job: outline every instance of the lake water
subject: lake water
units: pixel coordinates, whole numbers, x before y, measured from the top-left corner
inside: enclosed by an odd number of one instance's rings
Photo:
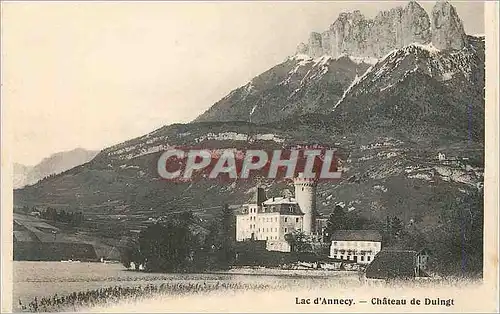
[[[122,286],[135,287],[149,284],[174,283],[230,283],[263,284],[269,286],[264,290],[232,291],[213,291],[206,294],[173,296],[158,295],[141,301],[122,300],[116,304],[80,309],[86,312],[160,312],[169,311],[198,312],[202,311],[221,312],[229,311],[268,312],[284,311],[293,312],[332,312],[354,309],[344,306],[322,306],[318,305],[302,306],[295,304],[296,297],[313,299],[318,297],[353,298],[356,312],[366,312],[374,310],[369,303],[372,297],[431,297],[453,298],[465,301],[473,297],[484,297],[486,292],[478,286],[463,281],[436,283],[412,283],[389,287],[379,283],[373,284],[360,283],[356,272],[316,271],[291,271],[260,269],[237,269],[220,273],[188,274],[161,274],[137,272],[127,270],[120,264],[43,262],[25,262],[15,261],[14,265],[13,284],[13,300],[15,309],[20,298],[24,303],[31,301],[35,296],[39,298],[53,296],[56,292],[59,296],[107,287]],[[432,308],[444,312],[458,310],[454,308]],[[379,311],[394,312],[388,308],[378,308]],[[467,309],[470,304],[463,304],[460,310]],[[415,311],[423,311],[423,307],[416,307]],[[367,303],[357,302],[364,299]],[[397,308],[393,311],[401,311]]]
[[[15,304],[20,298],[24,303],[36,297],[49,297],[57,293],[60,296],[77,292],[115,286],[138,286],[152,283],[175,282],[198,282],[202,283],[221,282],[230,282],[264,284],[280,286],[316,286],[328,283],[333,278],[338,281],[351,281],[355,284],[358,280],[355,274],[346,272],[310,271],[286,271],[258,269],[259,270],[241,269],[218,273],[186,274],[166,274],[138,272],[127,270],[120,264],[91,263],[39,262],[15,261],[13,279],[13,300]]]

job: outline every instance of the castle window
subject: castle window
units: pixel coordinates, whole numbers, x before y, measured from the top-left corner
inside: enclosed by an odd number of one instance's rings
[[[364,256],[362,256],[360,257],[361,261],[364,261]]]
[[[367,261],[370,261],[371,257],[369,256],[367,256]]]
[[[285,216],[284,221],[287,222],[287,217],[286,218]]]
[[[288,231],[287,228],[284,228],[284,232],[286,233]]]
[[[300,222],[299,221],[299,218],[296,218],[296,223]]]
[[[304,191],[304,187],[302,187],[302,191]]]

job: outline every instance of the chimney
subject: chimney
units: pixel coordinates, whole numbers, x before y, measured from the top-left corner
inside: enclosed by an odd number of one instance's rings
[[[266,194],[264,188],[260,187],[257,187],[256,195],[256,199],[255,202],[257,205],[258,206],[262,206],[262,204],[266,199]]]

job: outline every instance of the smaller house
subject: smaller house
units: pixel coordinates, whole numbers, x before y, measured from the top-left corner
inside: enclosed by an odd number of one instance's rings
[[[382,237],[378,231],[374,230],[336,230],[331,237],[330,258],[337,260],[347,261],[363,265],[370,264],[381,249]]]
[[[366,278],[373,279],[413,279],[417,277],[425,277],[427,276],[423,270],[422,265],[426,265],[429,257],[429,251],[425,249],[420,251],[406,250],[384,250],[379,252],[371,264],[366,267]]]

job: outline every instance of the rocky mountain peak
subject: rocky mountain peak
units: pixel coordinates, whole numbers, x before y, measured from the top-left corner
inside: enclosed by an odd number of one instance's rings
[[[358,10],[351,12],[342,12],[326,31],[321,33],[315,32],[311,33],[308,44],[300,44],[296,53],[307,54],[314,58],[324,55],[328,55],[336,58],[343,54],[347,54],[359,57],[370,57],[381,58],[394,49],[398,49],[413,43],[424,44],[433,43],[437,49],[461,49],[466,45],[467,39],[461,22],[453,6],[446,1],[438,1],[432,12],[432,21],[423,7],[417,1],[409,1],[407,5],[403,7],[399,6],[386,11],[381,11],[372,19],[367,18]]]
[[[447,1],[437,1],[432,11],[432,42],[435,47],[439,49],[461,49],[467,44],[467,39],[462,22],[453,6]]]
[[[403,46],[413,43],[427,43],[431,37],[431,26],[428,14],[423,7],[419,5],[416,1],[410,1],[405,8],[403,12],[404,16],[403,19],[406,23],[405,24],[407,27],[403,36]]]

